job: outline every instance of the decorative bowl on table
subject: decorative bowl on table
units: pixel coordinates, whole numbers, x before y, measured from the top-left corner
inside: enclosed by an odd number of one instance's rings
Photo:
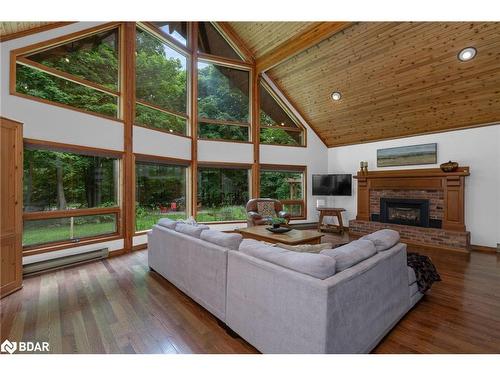
[[[278,233],[279,234],[288,232],[292,230],[292,228],[287,227],[283,227],[279,226],[281,227],[266,227],[267,230],[274,233]]]

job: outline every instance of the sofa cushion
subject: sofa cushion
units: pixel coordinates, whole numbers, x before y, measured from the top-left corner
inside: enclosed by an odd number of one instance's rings
[[[293,245],[289,245],[281,243],[278,243],[274,246],[281,248],[292,251],[310,253],[318,253],[323,250],[330,249],[333,247],[332,243],[325,243],[312,245],[312,244]]]
[[[258,241],[250,239],[245,239],[240,243],[239,251],[246,254],[269,262],[319,279],[325,279],[335,274],[335,259],[321,254],[302,253],[279,248],[274,246],[270,246]]]
[[[200,225],[194,226],[189,224],[177,223],[176,228],[175,226],[175,231],[197,238],[200,238],[201,232],[209,229],[209,227],[205,225]]]
[[[388,229],[383,229],[362,237],[359,239],[368,240],[373,242],[377,251],[378,252],[382,251],[387,250],[397,244],[400,240],[400,236],[398,232],[394,230]]]
[[[332,257],[336,262],[336,272],[340,272],[355,265],[377,253],[375,246],[371,241],[359,239],[361,240],[354,241],[348,244],[334,249],[324,250],[320,252],[320,254]]]
[[[169,229],[175,229],[176,225],[177,225],[177,221],[172,220],[168,218],[161,218],[160,220],[159,218],[158,225],[159,225]]]
[[[233,250],[238,250],[240,244],[243,238],[241,234],[237,233],[226,233],[215,230],[206,229],[202,231],[200,237],[202,240],[213,243],[222,247]]]

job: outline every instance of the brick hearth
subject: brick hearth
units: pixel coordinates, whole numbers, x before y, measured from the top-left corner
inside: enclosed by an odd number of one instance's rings
[[[463,251],[468,251],[470,244],[470,232],[460,232],[441,229],[417,227],[411,226],[360,220],[349,220],[349,233],[356,235],[365,235],[381,229],[393,229],[399,232],[401,237],[402,241],[412,244],[417,244]]]

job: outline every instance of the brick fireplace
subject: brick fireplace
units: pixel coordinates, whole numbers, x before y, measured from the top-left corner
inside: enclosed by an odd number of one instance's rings
[[[463,251],[468,251],[470,244],[470,233],[466,231],[464,220],[464,189],[465,177],[469,175],[469,167],[460,167],[457,171],[449,173],[443,172],[439,169],[423,169],[388,171],[361,172],[355,177],[358,182],[358,210],[356,220],[351,220],[349,226],[351,233],[361,235],[369,233],[379,229],[388,228],[399,231],[403,240],[407,243]]]

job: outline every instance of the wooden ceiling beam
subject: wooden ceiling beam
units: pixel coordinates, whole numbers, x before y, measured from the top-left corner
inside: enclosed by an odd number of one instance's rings
[[[258,73],[264,72],[289,59],[294,56],[315,45],[341,31],[352,25],[352,22],[317,22],[302,32],[298,34],[293,35],[287,40],[272,50],[266,53],[256,61],[256,69]]]

